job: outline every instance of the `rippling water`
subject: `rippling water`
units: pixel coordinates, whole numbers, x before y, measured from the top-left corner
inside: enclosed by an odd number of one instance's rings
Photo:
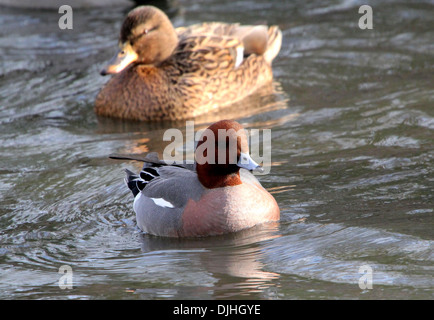
[[[283,47],[274,64],[275,83],[235,107],[196,120],[196,129],[223,117],[236,118],[248,128],[272,128],[272,171],[259,179],[275,197],[282,211],[281,222],[230,235],[200,239],[164,239],[143,234],[136,228],[132,208],[132,196],[123,184],[123,168],[138,170],[141,164],[108,160],[110,153],[162,152],[167,143],[161,140],[165,129],[173,127],[184,128],[185,124],[149,124],[98,118],[92,113],[95,94],[107,80],[99,75],[99,70],[115,52],[119,27],[129,7],[74,9],[74,30],[59,30],[57,10],[35,10],[0,7],[0,273],[0,299],[36,298],[129,299],[220,299],[227,298],[272,299],[432,299],[434,291],[433,237],[434,135],[434,6],[432,1],[403,2],[395,1],[290,1],[284,2],[250,1],[181,1],[165,8],[176,26],[206,21],[278,24],[283,32]],[[359,30],[359,6],[369,3],[373,9],[373,30]],[[359,268],[367,265],[373,269],[373,289],[359,289]],[[60,289],[59,267],[69,265],[73,272],[73,289]]]

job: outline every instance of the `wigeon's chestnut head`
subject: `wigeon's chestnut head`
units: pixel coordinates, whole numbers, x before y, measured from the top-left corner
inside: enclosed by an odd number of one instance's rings
[[[141,172],[137,175],[128,170],[125,181],[135,197],[133,206],[139,228],[147,233],[160,236],[175,237],[188,237],[218,235],[242,230],[259,224],[280,220],[280,210],[273,196],[262,187],[260,183],[250,171],[262,168],[250,157],[247,138],[243,128],[237,121],[223,120],[212,125],[205,130],[196,148],[194,165],[182,164],[169,165],[158,159],[157,153],[151,153],[142,159],[145,163]]]

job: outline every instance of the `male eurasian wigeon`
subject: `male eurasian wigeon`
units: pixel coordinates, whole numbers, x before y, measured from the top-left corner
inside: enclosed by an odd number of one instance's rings
[[[135,212],[138,227],[145,232],[153,235],[173,237],[187,237],[216,235],[233,232],[252,227],[262,223],[280,220],[280,210],[273,196],[262,187],[260,183],[250,171],[261,167],[250,157],[247,138],[243,128],[238,122],[227,120],[222,120],[212,125],[205,130],[196,148],[195,155],[195,164],[176,164],[170,165],[159,159],[156,153],[151,153],[142,159],[145,163],[141,172],[137,175],[126,169],[127,176],[125,181],[135,197],[133,207]],[[223,160],[219,161],[218,156],[223,150]],[[219,137],[219,132],[224,134]]]

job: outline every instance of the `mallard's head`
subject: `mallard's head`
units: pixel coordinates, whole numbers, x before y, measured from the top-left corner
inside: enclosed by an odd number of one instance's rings
[[[178,39],[175,31],[169,19],[164,12],[152,6],[140,6],[131,11],[127,16],[122,25],[120,33],[119,44],[120,50],[112,59],[109,63],[101,72],[102,75],[119,73],[132,63],[145,64],[158,64],[167,59],[172,53],[178,43]]]

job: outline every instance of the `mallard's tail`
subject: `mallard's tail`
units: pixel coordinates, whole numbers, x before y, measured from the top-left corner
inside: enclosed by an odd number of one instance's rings
[[[278,26],[272,26],[268,27],[265,25],[258,25],[254,26],[248,25],[246,26],[239,26],[234,29],[233,34],[239,38],[243,42],[244,50],[244,55],[247,56],[251,54],[263,55],[267,63],[271,65],[272,61],[277,55],[280,51],[282,39],[282,35],[280,30]]]
[[[282,41],[282,35],[281,31],[278,26],[270,26],[268,29],[268,37],[267,48],[263,55],[264,55],[264,59],[271,65],[271,64],[273,60],[278,54],[280,50]]]

